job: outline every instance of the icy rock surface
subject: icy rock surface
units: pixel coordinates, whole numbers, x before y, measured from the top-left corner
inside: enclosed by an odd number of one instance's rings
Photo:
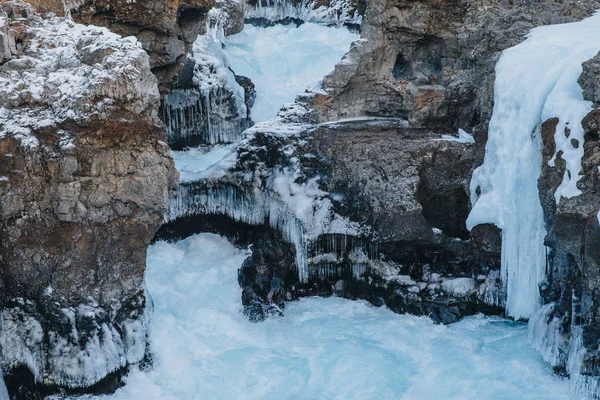
[[[136,36],[149,56],[150,66],[158,81],[161,94],[167,92],[177,81],[178,75],[194,42],[200,34],[204,33],[204,24],[207,14],[216,4],[215,0],[107,0],[99,2],[95,0],[28,0],[33,4],[39,7],[41,11],[70,16],[77,22],[89,25],[101,25],[123,36]]]
[[[92,117],[105,118],[119,106],[133,113],[154,112],[159,96],[155,77],[148,73],[148,57],[135,38],[122,38],[105,28],[89,27],[58,18],[43,19],[38,16],[32,16],[33,23],[27,27],[30,38],[20,57],[8,62],[0,74],[0,113],[1,135],[11,134],[27,139],[30,135],[30,130],[47,127],[69,119],[80,123]],[[34,146],[38,140],[31,138],[26,142]]]
[[[151,349],[155,356],[153,369],[146,371],[132,371],[126,379],[126,385],[113,395],[98,397],[104,399],[193,400],[200,395],[206,399],[269,399],[283,396],[290,399],[342,398],[347,399],[394,399],[411,400],[434,399],[489,400],[574,400],[567,383],[553,374],[540,357],[527,343],[526,325],[495,318],[471,317],[449,326],[435,325],[428,318],[398,315],[385,308],[373,307],[364,302],[332,298],[327,299],[311,298],[289,304],[285,317],[270,319],[260,324],[250,323],[240,312],[239,287],[237,283],[237,270],[249,253],[234,247],[224,239],[211,234],[200,234],[175,244],[161,242],[152,246],[148,253],[147,285],[156,305],[150,337]]]
[[[528,36],[526,42],[504,51],[496,67],[494,110],[490,124],[484,164],[475,170],[471,184],[471,192],[473,207],[467,223],[470,228],[481,223],[493,223],[502,229],[502,273],[506,286],[508,315],[517,318],[528,318],[541,306],[538,285],[544,279],[546,266],[546,252],[543,242],[546,232],[537,184],[541,169],[541,122],[557,116],[560,120],[555,133],[556,153],[560,152],[567,165],[563,181],[554,194],[558,203],[562,197],[571,197],[580,194],[577,184],[580,172],[584,138],[581,121],[591,110],[591,103],[583,100],[582,90],[576,81],[582,71],[582,63],[595,55],[600,48],[600,41],[591,39],[600,36],[600,13],[581,22],[535,28]],[[580,144],[574,147],[571,140],[575,140]]]

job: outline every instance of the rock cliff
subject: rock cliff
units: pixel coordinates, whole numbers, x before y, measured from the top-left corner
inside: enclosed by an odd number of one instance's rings
[[[134,38],[122,38],[104,28],[88,27],[50,15],[42,17],[27,4],[16,1],[2,2],[3,45],[6,49],[0,71],[0,300],[3,306],[0,340],[5,373],[26,366],[37,384],[42,386],[79,387],[92,385],[110,373],[143,358],[145,351],[146,318],[143,288],[146,248],[162,221],[170,190],[179,178],[168,152],[164,127],[158,118],[159,93],[156,79],[151,70],[148,55]]]

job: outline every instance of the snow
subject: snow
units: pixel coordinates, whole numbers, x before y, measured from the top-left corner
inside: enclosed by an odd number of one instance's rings
[[[468,278],[462,277],[464,278],[457,278],[444,280],[441,284],[441,287],[445,292],[459,296],[465,296],[475,292],[476,286],[475,280]]]
[[[506,286],[506,313],[515,318],[529,318],[540,306],[538,284],[545,276],[546,253],[543,242],[546,233],[537,185],[541,169],[541,151],[540,124],[548,118],[558,117],[560,122],[555,134],[556,152],[560,151],[567,164],[567,172],[555,195],[558,202],[561,197],[571,197],[581,193],[576,185],[579,178],[584,141],[581,120],[590,110],[590,104],[584,101],[577,80],[582,68],[581,64],[595,55],[600,49],[600,13],[587,19],[574,23],[533,28],[524,42],[503,52],[496,66],[494,109],[489,128],[489,136],[483,165],[474,171],[471,190],[473,208],[467,221],[468,229],[483,223],[493,223],[502,229],[502,278]],[[577,148],[572,146],[572,138],[580,142]],[[567,126],[571,131],[567,140],[564,131]]]
[[[351,43],[360,36],[344,28],[331,27],[312,23],[306,23],[297,28],[293,25],[278,25],[266,28],[245,25],[244,30],[238,34],[227,37],[225,41],[226,46],[224,51],[234,71],[239,75],[249,77],[256,86],[257,96],[255,104],[251,111],[251,117],[256,123],[274,118],[283,104],[294,101],[296,95],[304,91],[309,85],[319,81],[331,71],[349,49]]]
[[[51,126],[67,119],[72,119],[80,122],[93,116],[106,117],[116,101],[123,102],[127,109],[138,113],[148,108],[150,102],[158,100],[159,95],[156,80],[151,74],[147,55],[134,37],[122,38],[105,28],[77,24],[62,18],[43,19],[31,15],[27,33],[32,36],[31,43],[20,58],[6,62],[0,74],[0,136],[10,134],[23,140],[26,146],[35,147],[39,144],[31,132],[35,129]]]
[[[234,248],[226,239],[210,234],[199,234],[178,243],[159,242],[149,248],[146,284],[156,306],[150,336],[150,347],[154,357],[153,368],[145,370],[134,369],[125,379],[126,385],[111,395],[85,398],[101,400],[160,400],[225,399],[378,399],[418,400],[427,399],[484,400],[578,400],[570,391],[568,382],[554,375],[534,349],[527,344],[526,325],[496,318],[470,317],[449,326],[435,325],[429,318],[395,314],[386,308],[374,307],[363,301],[352,301],[339,298],[309,298],[287,304],[283,318],[271,318],[259,324],[249,322],[241,312],[240,288],[237,282],[237,270],[250,252]]]
[[[432,139],[435,140],[452,141],[460,143],[472,144],[476,143],[472,135],[466,132],[462,129],[458,129],[458,137],[453,136],[449,135],[442,135],[442,139]]]

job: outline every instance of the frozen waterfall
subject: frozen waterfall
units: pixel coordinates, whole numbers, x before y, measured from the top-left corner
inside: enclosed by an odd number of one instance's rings
[[[600,13],[576,23],[540,27],[532,30],[524,42],[503,52],[496,66],[493,115],[490,122],[484,164],[474,171],[471,187],[473,208],[467,222],[469,230],[477,224],[493,223],[502,229],[502,277],[506,287],[506,310],[508,315],[517,319],[530,317],[541,305],[538,284],[545,278],[546,252],[543,241],[546,234],[537,185],[542,163],[540,130],[541,122],[553,117],[560,119],[555,136],[556,150],[566,162],[567,168],[563,181],[555,194],[557,203],[563,197],[572,197],[580,193],[576,185],[579,178],[584,139],[581,121],[591,110],[591,104],[583,99],[577,80],[582,71],[581,63],[596,55],[600,49]],[[571,143],[574,138],[579,144],[576,148]]]
[[[196,41],[186,63],[187,68],[191,69],[191,81],[185,84],[191,87],[175,89],[165,95],[162,105],[162,119],[165,124],[170,145],[177,143],[177,147],[194,146],[200,144],[211,145],[236,142],[241,138],[241,134],[249,125],[244,89],[238,83],[222,50],[224,40],[223,25],[224,16],[217,8],[208,13],[206,24],[206,34],[199,37]]]
[[[264,18],[272,21],[281,20],[287,18],[295,18],[303,21],[335,23],[337,24],[346,23],[359,24],[363,21],[356,8],[356,2],[349,0],[331,0],[327,3],[317,0],[257,0],[255,6],[247,6],[245,10],[245,19]]]

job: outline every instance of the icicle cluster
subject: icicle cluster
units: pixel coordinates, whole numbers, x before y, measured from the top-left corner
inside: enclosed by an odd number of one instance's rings
[[[182,217],[200,214],[214,215],[218,214],[225,215],[238,222],[242,222],[251,225],[260,225],[267,224],[281,232],[285,241],[294,245],[296,252],[296,264],[301,282],[307,282],[308,278],[307,247],[307,240],[302,221],[295,217],[285,203],[266,192],[262,193],[257,191],[251,199],[239,190],[230,186],[221,186],[213,188],[207,187],[194,188],[193,185],[180,185],[169,202],[169,208],[165,217],[167,222]]]
[[[229,89],[221,86],[201,92],[197,90],[174,90],[164,96],[162,111],[162,117],[167,129],[167,136],[171,142],[193,143],[198,142],[203,144],[212,145],[223,143],[232,143],[240,140],[242,132],[246,129],[248,124],[245,116],[235,115],[231,118],[225,118],[228,110],[220,110],[224,104],[223,100],[231,96]]]
[[[319,0],[301,0],[297,2],[290,0],[258,0],[255,7],[251,7],[247,6],[245,12],[245,18],[264,18],[273,21],[281,20],[287,18],[294,18],[309,22],[320,22],[342,24],[342,23],[361,24],[362,18],[350,0],[331,0],[328,6],[319,4]]]
[[[170,142],[186,145],[229,143],[239,141],[242,133],[249,125],[244,89],[238,84],[226,58],[222,50],[224,38],[223,27],[228,16],[220,9],[213,9],[207,14],[206,34],[199,37],[194,44],[192,58],[194,64],[193,89],[176,89],[165,95],[162,106],[162,117],[167,129],[167,135]]]
[[[344,234],[329,234],[321,237],[314,241],[309,251],[312,254],[308,260],[309,267],[309,276],[312,278],[338,278],[343,276],[344,274],[349,273],[356,279],[360,279],[366,271],[370,261],[375,260],[379,258],[379,244],[370,242],[366,242],[352,235]]]

